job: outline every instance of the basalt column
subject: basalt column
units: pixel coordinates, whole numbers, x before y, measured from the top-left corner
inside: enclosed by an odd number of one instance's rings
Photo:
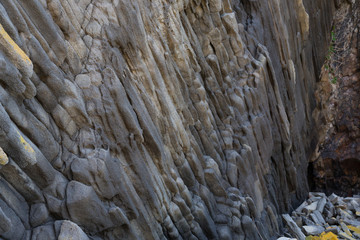
[[[314,131],[312,112],[315,106],[314,93],[315,85],[330,39],[331,19],[339,1],[324,0],[47,0],[0,0],[0,236],[4,239],[169,239],[270,239],[280,233],[282,224],[281,213],[287,212],[304,200],[309,189],[307,182],[307,167]]]

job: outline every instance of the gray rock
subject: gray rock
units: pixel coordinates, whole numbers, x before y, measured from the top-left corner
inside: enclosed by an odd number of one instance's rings
[[[21,239],[22,237],[25,233],[25,229],[24,225],[21,220],[11,207],[4,202],[4,201],[0,200],[0,207],[2,211],[3,212],[0,212],[1,216],[0,217],[2,221],[3,219],[3,226],[1,236],[6,239]]]
[[[292,219],[288,214],[284,214],[282,215],[288,228],[291,232],[293,236],[300,240],[305,240],[305,236],[302,232],[301,230]]]
[[[349,198],[343,199],[333,194],[332,196],[328,198],[321,193],[321,200],[324,199],[325,201],[325,208],[322,213],[318,210],[314,210],[311,214],[299,216],[298,210],[295,210],[292,214],[292,218],[288,215],[283,215],[285,221],[287,225],[287,229],[292,233],[292,235],[298,237],[296,238],[302,237],[299,231],[298,226],[302,228],[304,233],[308,236],[318,236],[323,233],[331,232],[345,239],[357,239],[356,231],[353,227],[359,227],[360,223],[355,215],[350,210],[355,211],[355,207],[359,198]],[[313,197],[317,197],[312,193],[309,194],[310,199],[307,201],[314,201],[319,202]],[[333,214],[327,209],[336,209]],[[333,201],[336,205],[335,208],[332,204]],[[297,222],[297,221],[301,219],[301,222]],[[298,223],[296,227],[295,221]]]
[[[35,240],[52,239],[56,239],[56,238],[53,226],[52,224],[46,224],[48,225],[44,225],[34,228],[34,229],[32,233],[31,240]]]
[[[247,239],[261,239],[261,236],[259,236],[256,226],[253,220],[248,216],[244,215],[241,219],[242,227],[246,236],[247,236]]]
[[[62,222],[61,227],[59,235],[57,239],[60,240],[76,239],[79,240],[89,240],[88,236],[87,236],[79,226],[72,222],[67,220],[63,221]]]
[[[299,214],[301,213],[304,208],[304,207],[308,206],[307,201],[304,201],[301,205],[296,208],[295,212]]]
[[[232,233],[231,229],[227,226],[222,226],[218,228],[219,237],[220,239],[229,240],[233,239],[232,234]]]
[[[326,202],[326,197],[322,197],[317,206],[316,210],[317,210],[321,213],[323,212]]]
[[[323,217],[320,212],[321,211],[316,210],[311,214],[310,215],[311,219],[315,222],[316,225],[323,225],[321,226],[325,225],[326,222],[325,221]]]
[[[129,225],[130,223],[122,209],[121,209],[118,207],[114,207],[109,209],[109,213],[112,221],[114,224],[114,225],[118,226],[125,225]]]
[[[0,211],[0,223],[1,221],[0,233],[1,235],[9,231],[10,231],[11,227],[12,227],[11,222],[11,221],[5,214],[1,208]]]
[[[218,233],[217,235],[215,224],[212,219],[203,203],[199,202],[193,207],[195,208],[193,212],[196,222],[198,222],[201,227],[208,238],[216,238],[218,237]]]
[[[36,227],[42,224],[47,220],[49,216],[49,212],[45,204],[41,203],[39,203],[31,205],[30,212],[30,222],[31,226]]]
[[[282,1],[274,5],[267,1],[189,0],[176,1],[144,0],[125,1],[57,0],[0,0],[0,147],[8,158],[0,167],[1,239],[61,239],[70,238],[87,239],[85,232],[93,239],[273,239],[280,229],[281,215],[303,199],[308,191],[307,174],[309,150],[316,138],[311,112],[315,106],[314,90],[320,67],[327,50],[328,35],[325,29],[335,11],[334,1]],[[329,217],[336,214],[336,207],[323,203],[324,194],[312,193],[312,200],[320,201],[316,207],[310,203],[297,209],[298,220],[317,210]],[[334,205],[344,207],[351,203],[352,211],[360,207],[348,201],[334,198]],[[349,217],[350,213],[343,212],[343,218]]]
[[[318,206],[319,201],[315,201],[313,202],[307,206],[305,207],[304,207],[303,211],[308,214],[316,210],[317,208],[317,204]]]
[[[92,187],[88,186],[76,181],[71,181],[68,185],[66,191],[67,198],[66,201],[66,206],[68,210],[70,217],[73,222],[77,223],[82,226],[89,231],[100,231],[113,226],[111,219],[107,218],[108,214],[108,210],[96,194]]]
[[[307,236],[308,235],[318,235],[322,233],[323,231],[324,233],[325,228],[324,228],[320,226],[314,225],[310,225],[312,226],[304,226],[302,227],[304,230]]]

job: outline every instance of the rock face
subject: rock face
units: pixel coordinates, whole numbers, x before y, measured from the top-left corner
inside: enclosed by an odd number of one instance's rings
[[[326,51],[332,15],[339,1],[321,0],[270,1],[190,0],[175,1],[149,0],[100,0],[0,0],[0,148],[0,201],[1,237],[5,239],[97,239],[269,239],[277,234],[282,225],[281,214],[307,197],[307,162],[313,133],[311,113],[315,105],[312,97],[317,76]]]
[[[358,33],[360,26],[360,3],[356,1],[352,4],[344,4],[336,15],[335,22],[335,27],[333,37],[333,45],[334,53],[329,55],[329,59],[324,66],[321,80],[318,85],[316,95],[319,104],[313,113],[316,120],[317,128],[321,130],[319,135],[320,137],[317,152],[313,157],[313,162],[310,166],[314,178],[313,187],[318,190],[326,190],[328,194],[334,192],[345,195],[360,194],[360,161],[359,157],[360,149],[360,101],[359,97],[360,89],[360,71],[359,60],[360,55],[359,50],[360,39]]]

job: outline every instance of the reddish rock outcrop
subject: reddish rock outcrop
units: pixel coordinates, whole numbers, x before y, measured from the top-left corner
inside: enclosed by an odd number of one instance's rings
[[[317,153],[310,165],[311,171],[314,177],[313,187],[319,190],[325,189],[327,193],[335,192],[345,195],[360,194],[360,100],[359,96],[360,90],[360,70],[359,59],[360,55],[359,48],[360,41],[359,32],[360,22],[359,18],[360,14],[360,2],[355,2],[351,4],[344,4],[335,17],[335,23],[333,35],[333,47],[329,47],[328,59],[323,68],[321,81],[318,85],[317,95],[318,107],[314,112],[314,116],[317,121],[318,129],[321,129],[320,134],[320,139]]]

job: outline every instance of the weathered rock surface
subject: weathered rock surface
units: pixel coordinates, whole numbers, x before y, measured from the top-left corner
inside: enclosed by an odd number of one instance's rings
[[[291,213],[291,218],[289,214],[284,214],[283,217],[287,227],[285,233],[287,235],[291,235],[297,239],[316,240],[360,239],[360,196],[346,197],[347,198],[340,197],[333,193],[328,198],[324,193],[310,192],[309,194],[309,198],[302,203],[296,210]],[[286,237],[282,237],[277,239],[280,240],[284,239]],[[315,209],[309,206],[317,206]]]
[[[360,132],[359,128],[360,124],[360,100],[359,96],[360,90],[360,69],[359,62],[360,54],[359,49],[360,39],[358,34],[360,27],[360,3],[357,1],[351,4],[343,4],[341,8],[337,13],[334,21],[333,40],[333,53],[328,53],[328,59],[323,69],[321,80],[318,84],[316,95],[318,105],[313,114],[316,121],[317,129],[319,129],[319,141],[316,154],[312,157],[312,162],[310,172],[313,179],[313,188],[316,190],[323,190],[330,194],[333,192],[347,196],[360,193]]]
[[[313,133],[311,113],[315,105],[312,98],[316,79],[326,51],[332,15],[339,1],[321,0],[288,1],[192,0],[173,1],[153,0],[100,0],[0,0],[0,148],[0,236],[4,239],[92,239],[269,239],[276,236],[282,226],[281,214],[307,197],[307,162]]]

